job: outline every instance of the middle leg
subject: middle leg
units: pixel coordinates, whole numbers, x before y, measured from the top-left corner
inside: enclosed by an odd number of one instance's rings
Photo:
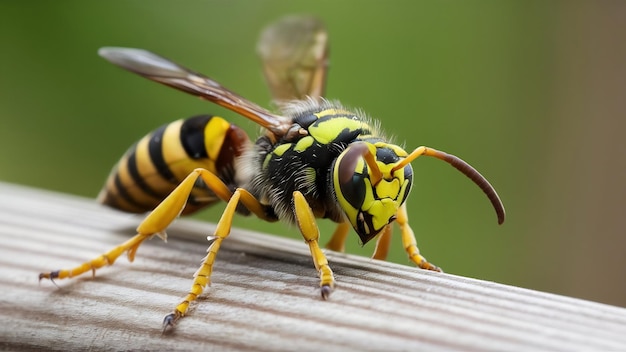
[[[314,215],[310,207],[303,194],[296,190],[293,194],[295,213],[298,227],[306,242],[309,246],[315,267],[318,271],[320,278],[321,295],[323,299],[327,299],[332,291],[335,283],[334,276],[326,258],[319,245],[319,232]]]

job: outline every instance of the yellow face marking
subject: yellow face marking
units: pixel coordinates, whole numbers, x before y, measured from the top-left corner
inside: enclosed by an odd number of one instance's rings
[[[372,223],[375,229],[373,230],[379,230],[388,224],[390,218],[396,214],[399,208],[399,204],[391,199],[387,198],[373,202],[368,212],[373,216]]]
[[[390,218],[395,215],[400,205],[400,203],[390,198],[375,199],[370,181],[366,179],[365,181],[366,185],[366,195],[361,210],[368,213],[372,216],[372,223],[375,229],[369,229],[372,231],[376,231],[388,224]]]
[[[385,177],[390,177],[391,175],[391,171],[394,165],[396,164],[386,164],[381,162],[377,162],[378,167],[381,172],[384,176]]]
[[[410,184],[409,180],[405,179],[404,174],[404,169],[393,170],[396,163],[387,164],[380,161],[376,161],[376,167],[382,176],[373,181],[370,169],[367,171],[370,174],[363,178],[364,185],[363,190],[365,192],[361,204],[357,210],[344,198],[343,194],[338,193],[338,200],[351,223],[355,226],[360,212],[368,213],[372,220],[372,228],[364,231],[380,231],[397,212],[399,208],[404,201],[406,191]],[[367,143],[367,147],[372,155],[376,155],[377,147],[391,149],[398,155],[402,156],[407,154],[404,150],[396,146],[385,143],[377,143],[373,144]],[[358,174],[364,174],[368,166],[363,156],[354,161],[355,165],[354,173]],[[334,179],[336,188],[341,187],[336,183],[338,179],[338,169],[335,169]],[[337,162],[340,163],[343,156],[340,156]],[[378,183],[375,186],[371,183],[375,181]],[[362,226],[367,226],[367,223],[361,223]]]
[[[400,189],[400,183],[398,179],[394,179],[390,181],[382,179],[376,187],[376,192],[379,198],[387,198],[396,199],[399,193]]]

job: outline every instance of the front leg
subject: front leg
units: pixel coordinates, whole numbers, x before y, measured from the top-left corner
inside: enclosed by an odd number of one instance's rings
[[[389,250],[391,240],[392,230],[392,224],[387,224],[383,229],[377,238],[375,250],[372,256],[372,259],[382,260],[386,260]]]
[[[405,249],[411,261],[412,261],[418,266],[423,269],[442,272],[442,269],[433,264],[428,262],[420,253],[416,243],[415,235],[408,223],[408,219],[406,207],[406,203],[404,203],[397,212],[397,222],[401,230],[402,242]]]
[[[323,299],[327,299],[332,291],[334,287],[335,282],[332,270],[329,266],[326,258],[319,245],[319,232],[314,215],[307,201],[301,192],[295,191],[293,194],[294,210],[298,227],[306,242],[309,246],[315,267],[318,271],[320,278],[321,295]]]

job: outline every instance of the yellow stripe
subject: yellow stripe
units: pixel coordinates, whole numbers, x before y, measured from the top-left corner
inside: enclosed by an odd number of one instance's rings
[[[314,138],[310,136],[306,136],[306,137],[301,138],[297,143],[294,148],[295,151],[299,152],[303,152],[313,144],[315,140]]]
[[[184,120],[179,120],[174,122],[173,122],[167,126],[163,134],[162,141],[162,150],[163,158],[167,165],[170,166],[170,170],[177,180],[182,180],[187,176],[188,172],[178,172],[181,170],[175,170],[172,166],[182,161],[186,160],[188,156],[180,141],[180,130]]]
[[[171,183],[161,177],[152,162],[149,153],[149,143],[151,135],[147,135],[138,142],[135,150],[137,167],[139,173],[148,185],[159,194],[168,194],[174,187]]]
[[[227,133],[230,127],[230,123],[223,119],[219,117],[214,116],[209,122],[206,126],[204,131],[205,141],[205,147],[207,151],[209,158],[214,161],[217,161]]]
[[[129,172],[128,167],[128,154],[122,158],[119,163],[118,174],[121,182],[128,195],[139,204],[144,204],[149,208],[153,207],[160,202],[161,199],[158,199],[146,193],[137,186]]]
[[[124,211],[136,213],[143,212],[143,209],[140,209],[133,205],[127,202],[124,198],[119,195],[119,192],[115,184],[114,180],[117,173],[117,168],[111,174],[107,180],[105,188],[101,193],[98,200],[102,203],[113,207],[116,209]]]
[[[177,180],[182,181],[191,172],[196,168],[203,168],[216,174],[215,162],[212,160],[204,159],[196,160],[189,158],[183,146],[180,141],[180,130],[184,120],[180,120],[174,122],[167,126],[163,134],[162,147],[163,157],[170,170]]]
[[[280,157],[281,156],[290,148],[291,148],[293,144],[289,143],[285,144],[280,145],[273,150],[272,153],[273,154]]]
[[[184,120],[180,120],[172,123],[167,126],[163,134],[162,147],[163,158],[178,182],[182,182],[195,168],[202,168],[207,170],[216,175],[217,173],[215,161],[207,158],[203,159],[191,159],[186,152],[180,140],[180,130]],[[195,187],[191,194],[198,198],[206,198],[212,195],[208,190],[205,192],[200,191]],[[218,143],[220,149],[222,143]],[[174,188],[170,185],[170,191]],[[217,153],[219,156],[219,149]]]
[[[270,161],[273,154],[272,153],[268,153],[265,157],[262,167],[263,169],[267,169],[267,167]]]
[[[369,126],[365,123],[359,120],[355,120],[348,118],[335,118],[320,122],[309,127],[308,131],[317,141],[323,144],[327,144],[336,139],[340,133],[341,133],[346,129],[353,131],[360,129],[369,129]]]

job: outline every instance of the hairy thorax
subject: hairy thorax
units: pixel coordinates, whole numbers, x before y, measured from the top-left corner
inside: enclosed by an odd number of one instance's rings
[[[271,137],[266,135],[259,138],[242,159],[242,165],[248,165],[247,170],[242,170],[248,183],[244,186],[262,203],[271,206],[278,218],[293,222],[294,218],[292,207],[292,193],[297,190],[305,196],[316,217],[330,219],[336,222],[343,221],[343,213],[336,200],[332,185],[331,172],[332,166],[339,154],[351,143],[358,140],[379,140],[368,121],[363,115],[346,110],[339,103],[326,101],[318,102],[309,100],[288,105],[282,109],[285,116],[293,116],[293,124],[288,133],[279,140],[273,141]]]

